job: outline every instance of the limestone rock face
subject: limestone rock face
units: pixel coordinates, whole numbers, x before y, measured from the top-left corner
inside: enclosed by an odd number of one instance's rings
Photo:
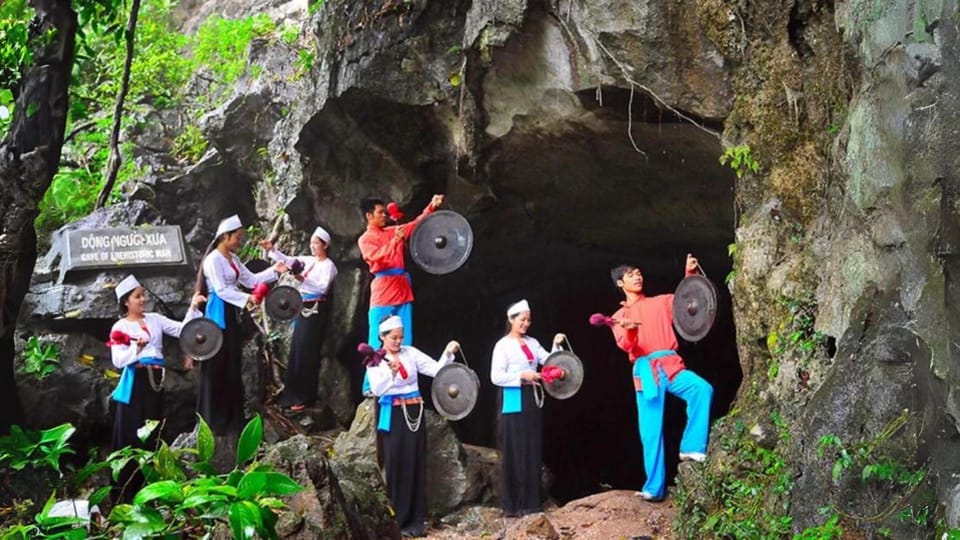
[[[432,411],[426,410],[422,427],[427,429],[427,474],[426,485],[428,514],[436,516],[444,515],[462,505],[479,502],[489,502],[496,482],[494,476],[499,468],[499,456],[495,450],[462,445],[448,422]],[[368,399],[360,404],[349,430],[340,434],[333,445],[333,463],[338,467],[350,467],[367,471],[367,475],[379,476],[376,453],[375,401]]]
[[[693,252],[721,292],[717,327],[703,343],[679,345],[688,366],[715,385],[715,418],[736,401],[749,418],[743,435],[788,461],[798,474],[790,499],[769,504],[791,514],[795,533],[823,521],[817,511],[826,498],[849,515],[875,515],[889,485],[862,486],[855,470],[835,482],[818,443],[834,434],[849,446],[883,438],[882,456],[928,476],[901,502],[919,512],[927,499],[944,504],[946,523],[956,524],[960,397],[957,352],[960,215],[956,177],[960,71],[955,2],[790,2],[740,3],[724,0],[549,2],[497,0],[328,1],[311,16],[302,2],[181,2],[177,20],[194,29],[208,12],[238,15],[261,11],[302,26],[295,45],[264,38],[250,45],[250,70],[199,124],[212,147],[194,164],[173,159],[165,145],[181,127],[177,114],[159,110],[143,132],[137,163],[148,173],[124,190],[129,201],[69,226],[180,224],[194,265],[208,245],[218,220],[233,213],[277,237],[284,252],[305,253],[309,234],[318,223],[332,233],[330,254],[340,268],[323,343],[319,417],[352,430],[337,441],[332,462],[344,494],[376,479],[372,405],[358,396],[362,370],[354,347],[366,339],[370,276],[355,243],[366,226],[356,206],[364,196],[396,201],[410,218],[420,213],[433,193],[445,193],[447,206],[467,216],[475,234],[473,253],[464,268],[444,276],[428,275],[407,261],[415,289],[414,343],[430,355],[456,337],[482,380],[481,398],[471,416],[451,426],[428,414],[431,452],[430,508],[439,514],[476,500],[496,500],[496,393],[488,383],[491,344],[502,335],[506,305],[522,297],[531,301],[537,318],[532,332],[544,344],[552,332],[565,331],[590,371],[576,399],[545,404],[545,463],[564,470],[553,489],[568,501],[608,486],[638,490],[641,476],[628,365],[610,338],[584,324],[591,312],[613,312],[622,298],[609,279],[609,268],[625,262],[642,265],[648,294],[670,293],[682,276],[684,255]],[[95,351],[115,313],[109,288],[124,272],[99,272],[60,278],[54,250],[37,264],[35,280],[20,317],[24,333],[55,334],[69,354],[93,354],[96,368],[71,364],[49,380],[69,377],[53,388],[21,381],[25,404],[61,401],[70,405],[42,419],[105,417],[109,384],[103,381],[104,351]],[[270,370],[286,361],[288,326],[278,325],[249,345],[244,363],[251,411],[265,399]],[[194,270],[146,273],[143,280],[176,311],[185,308]],[[759,166],[738,176],[717,161],[726,147],[743,143]],[[931,528],[893,520],[856,525],[869,535],[886,526],[895,537],[923,537]],[[706,467],[683,467],[680,475],[705,494]],[[668,411],[668,440],[678,440],[683,411]],[[735,457],[738,446],[719,448],[717,432],[710,455]],[[94,390],[82,398],[68,389],[76,385]],[[313,60],[297,68],[301,52]]]

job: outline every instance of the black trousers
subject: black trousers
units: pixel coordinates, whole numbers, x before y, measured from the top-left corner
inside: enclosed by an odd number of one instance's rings
[[[164,391],[154,391],[148,378],[152,375],[156,383],[160,381],[162,371],[148,368],[134,368],[134,381],[129,405],[115,401],[115,416],[111,443],[114,450],[128,447],[156,449],[160,433],[159,427],[143,442],[136,433],[148,420],[163,420]],[[144,484],[144,479],[136,463],[128,463],[121,471],[117,481],[110,492],[114,503],[129,502]]]
[[[386,483],[390,500],[395,512],[395,517],[402,530],[422,534],[424,530],[424,523],[426,511],[426,426],[423,422],[417,432],[411,432],[405,420],[403,409],[400,405],[392,407],[390,432],[378,432],[383,443]],[[408,413],[414,418],[422,405],[407,405]]]
[[[243,426],[244,414],[244,392],[241,374],[242,356],[242,343],[240,327],[240,309],[230,304],[225,304],[225,323],[226,327],[223,331],[223,343],[219,352],[213,357],[201,363],[197,411],[211,429],[215,435],[239,434]]]
[[[309,405],[316,401],[320,366],[322,339],[330,308],[327,301],[321,302],[304,302],[304,308],[308,309],[317,304],[318,312],[309,317],[298,316],[295,322],[287,368],[284,377],[284,389],[279,400],[280,406],[290,406],[300,404]]]
[[[500,415],[500,443],[502,470],[501,476],[502,482],[501,497],[502,507],[507,514],[518,515],[540,512],[542,508],[541,497],[542,431],[542,411],[536,404],[532,386],[524,384],[521,388],[522,396],[522,412]],[[503,391],[501,390],[501,405],[503,398]]]

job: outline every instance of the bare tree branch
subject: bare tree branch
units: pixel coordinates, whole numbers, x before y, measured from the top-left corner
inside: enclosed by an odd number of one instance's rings
[[[132,0],[130,14],[125,34],[126,52],[121,84],[116,101],[113,117],[113,124],[110,141],[110,156],[108,162],[108,169],[105,182],[96,202],[95,208],[102,208],[106,203],[116,181],[122,159],[119,149],[119,139],[125,99],[129,90],[130,74],[134,55],[135,35],[140,4],[140,0]]]

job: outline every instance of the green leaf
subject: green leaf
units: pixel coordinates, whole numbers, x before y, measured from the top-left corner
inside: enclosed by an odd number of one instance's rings
[[[244,475],[237,488],[237,497],[243,499],[247,499],[257,494],[261,494],[267,482],[266,473],[260,472],[252,472]]]
[[[269,473],[265,473],[266,483],[263,490],[263,494],[272,495],[278,495],[282,496],[295,494],[305,489],[285,474],[274,472]]]
[[[180,486],[177,482],[170,480],[165,480],[150,484],[141,489],[135,496],[133,501],[135,505],[141,505],[154,500],[162,500],[168,502],[180,502],[184,499]]]
[[[226,496],[208,493],[197,493],[187,496],[182,503],[178,505],[178,508],[185,509],[214,504],[220,504],[224,503],[228,500]]]
[[[253,503],[249,501],[241,501],[231,504],[229,512],[229,519],[234,538],[237,540],[243,540],[252,539],[258,529],[262,528],[262,521],[259,508]]]
[[[144,423],[145,424],[136,430],[137,436],[142,443],[146,443],[146,441],[159,425],[161,423],[157,420],[149,419]]]
[[[161,442],[161,446],[155,454],[155,463],[156,471],[162,479],[171,480],[182,482],[186,480],[186,474],[181,463],[173,451],[169,448],[165,442]]]
[[[198,459],[203,462],[209,462],[213,456],[215,448],[215,440],[212,431],[202,417],[198,414],[197,448],[198,454]]]
[[[262,440],[262,418],[257,414],[245,427],[240,436],[237,449],[237,467],[241,466],[255,456],[260,444]]]
[[[111,486],[107,485],[99,488],[90,495],[88,499],[90,508],[101,503],[110,492]]]

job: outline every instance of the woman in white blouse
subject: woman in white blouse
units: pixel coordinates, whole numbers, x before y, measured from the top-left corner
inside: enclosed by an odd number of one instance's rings
[[[262,240],[259,245],[265,249],[272,260],[284,262],[300,283],[300,290],[303,301],[303,309],[295,321],[289,356],[283,382],[284,387],[278,404],[297,412],[316,401],[320,364],[320,355],[324,331],[330,308],[328,303],[331,285],[337,274],[336,265],[326,256],[330,241],[330,234],[321,227],[317,227],[310,238],[310,256],[288,256],[276,249],[270,240]]]
[[[378,432],[383,444],[385,477],[390,500],[403,535],[409,537],[420,537],[425,535],[424,521],[426,510],[425,480],[426,476],[426,430],[422,423],[424,404],[418,388],[418,373],[432,377],[444,366],[452,362],[460,346],[455,340],[449,342],[439,360],[434,360],[414,347],[402,345],[404,331],[401,318],[395,315],[383,319],[378,328],[385,355],[378,365],[366,367],[371,389],[379,400]]]
[[[241,373],[242,349],[242,338],[240,330],[240,319],[243,308],[256,306],[263,299],[239,289],[241,285],[252,290],[257,284],[273,282],[287,269],[282,261],[258,273],[252,273],[243,265],[236,253],[244,243],[245,235],[240,219],[235,215],[219,223],[211,250],[203,260],[198,278],[197,290],[208,297],[205,313],[206,317],[215,321],[223,331],[223,344],[216,355],[201,364],[197,411],[216,435],[239,434],[244,422],[243,404],[244,396]]]
[[[122,375],[112,397],[116,404],[112,443],[115,450],[126,446],[155,449],[160,429],[155,429],[144,442],[139,438],[137,432],[148,420],[160,420],[164,417],[163,404],[163,385],[165,374],[162,350],[164,334],[178,338],[183,324],[202,315],[196,307],[206,299],[200,295],[195,294],[183,322],[175,321],[157,313],[145,312],[146,297],[143,288],[134,276],[130,275],[120,282],[115,289],[121,316],[111,329],[109,345],[114,366],[122,370]],[[114,501],[127,500],[135,494],[143,480],[140,474],[130,482],[131,475],[136,474],[137,468],[133,466],[124,470],[114,494]],[[118,490],[125,486],[123,493]]]
[[[491,364],[491,381],[501,388],[500,443],[502,470],[501,503],[506,516],[519,516],[542,511],[541,503],[542,421],[543,390],[539,383],[541,378],[538,370],[549,354],[537,340],[527,335],[531,322],[530,306],[525,299],[511,305],[507,310],[508,332],[494,347]],[[559,345],[565,338],[564,334],[559,333],[554,336],[552,352],[560,349]]]

